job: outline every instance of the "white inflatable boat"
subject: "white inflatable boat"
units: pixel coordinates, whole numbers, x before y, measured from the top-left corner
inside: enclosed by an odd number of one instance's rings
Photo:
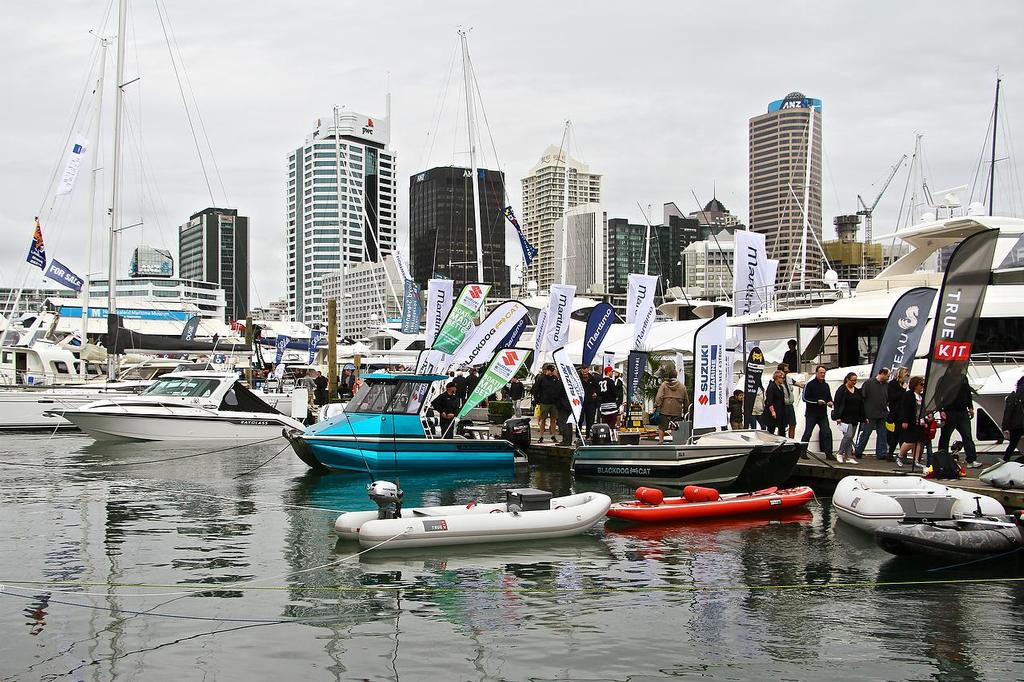
[[[1000,489],[1020,488],[1024,488],[1024,463],[1001,461],[987,468],[979,474],[979,481]]]
[[[915,476],[849,476],[841,480],[835,490],[832,500],[833,506],[841,520],[866,532],[873,532],[878,528],[897,524],[904,521],[956,519],[972,515],[979,510],[984,515],[1003,515],[1006,511],[998,501],[990,497],[951,487]]]
[[[553,498],[550,493],[533,489],[508,490],[505,503],[455,505],[412,508],[401,508],[401,492],[392,484],[378,480],[368,486],[369,496],[378,504],[379,510],[348,512],[339,516],[335,524],[335,532],[343,539],[357,540],[362,547],[398,548],[504,542],[556,538],[583,534],[603,518],[611,503],[609,496],[600,493],[588,492]]]

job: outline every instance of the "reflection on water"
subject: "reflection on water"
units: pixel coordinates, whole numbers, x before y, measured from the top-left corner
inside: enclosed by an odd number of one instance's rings
[[[338,541],[331,530],[338,512],[371,507],[365,493],[366,475],[314,474],[287,452],[271,460],[284,444],[272,442],[217,453],[174,445],[97,445],[83,438],[16,436],[0,442],[0,523],[6,537],[0,548],[0,677],[7,679],[164,679],[195,669],[214,679],[651,679],[694,675],[733,679],[1019,679],[1024,661],[1016,645],[1024,631],[1024,592],[1018,582],[964,582],[1022,575],[1020,561],[949,569],[888,558],[867,536],[836,522],[826,503],[773,515],[685,525],[632,526],[610,523],[568,540],[436,549],[361,550],[356,543]],[[565,468],[401,476],[407,506],[499,501],[508,487],[529,485],[564,494],[580,489]],[[579,486],[630,498],[630,486],[586,481]],[[222,591],[196,592],[194,585],[231,587]],[[17,583],[44,580],[50,587]]]

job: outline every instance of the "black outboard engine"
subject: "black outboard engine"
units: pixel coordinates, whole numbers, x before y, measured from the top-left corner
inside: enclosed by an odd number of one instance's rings
[[[591,427],[589,435],[589,442],[592,444],[608,444],[612,443],[612,433],[611,429],[607,424],[597,423]]]
[[[501,432],[501,438],[508,441],[518,448],[522,449],[530,446],[531,440],[530,418],[526,417],[516,417],[506,420],[503,424]]]
[[[392,519],[400,517],[403,491],[392,482],[380,480],[367,484],[367,493],[371,500],[378,505],[378,519]]]

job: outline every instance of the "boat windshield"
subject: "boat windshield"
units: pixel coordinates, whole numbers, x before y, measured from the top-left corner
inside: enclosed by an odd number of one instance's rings
[[[164,377],[143,391],[142,395],[180,397],[198,397],[202,398],[209,397],[220,384],[219,379],[180,377]]]
[[[419,414],[428,393],[430,384],[426,382],[392,381],[371,381],[364,384],[357,392],[346,408],[346,412],[353,413],[381,413],[404,414]]]

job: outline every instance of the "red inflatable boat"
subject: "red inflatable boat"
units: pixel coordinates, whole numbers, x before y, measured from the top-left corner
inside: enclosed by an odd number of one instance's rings
[[[813,490],[805,486],[781,490],[774,487],[749,493],[738,493],[721,495],[714,489],[688,485],[683,492],[683,497],[665,498],[660,490],[653,488],[637,488],[635,501],[622,502],[613,504],[607,513],[608,517],[637,522],[664,522],[701,519],[767,512],[774,510],[789,509],[803,506],[813,498]]]

